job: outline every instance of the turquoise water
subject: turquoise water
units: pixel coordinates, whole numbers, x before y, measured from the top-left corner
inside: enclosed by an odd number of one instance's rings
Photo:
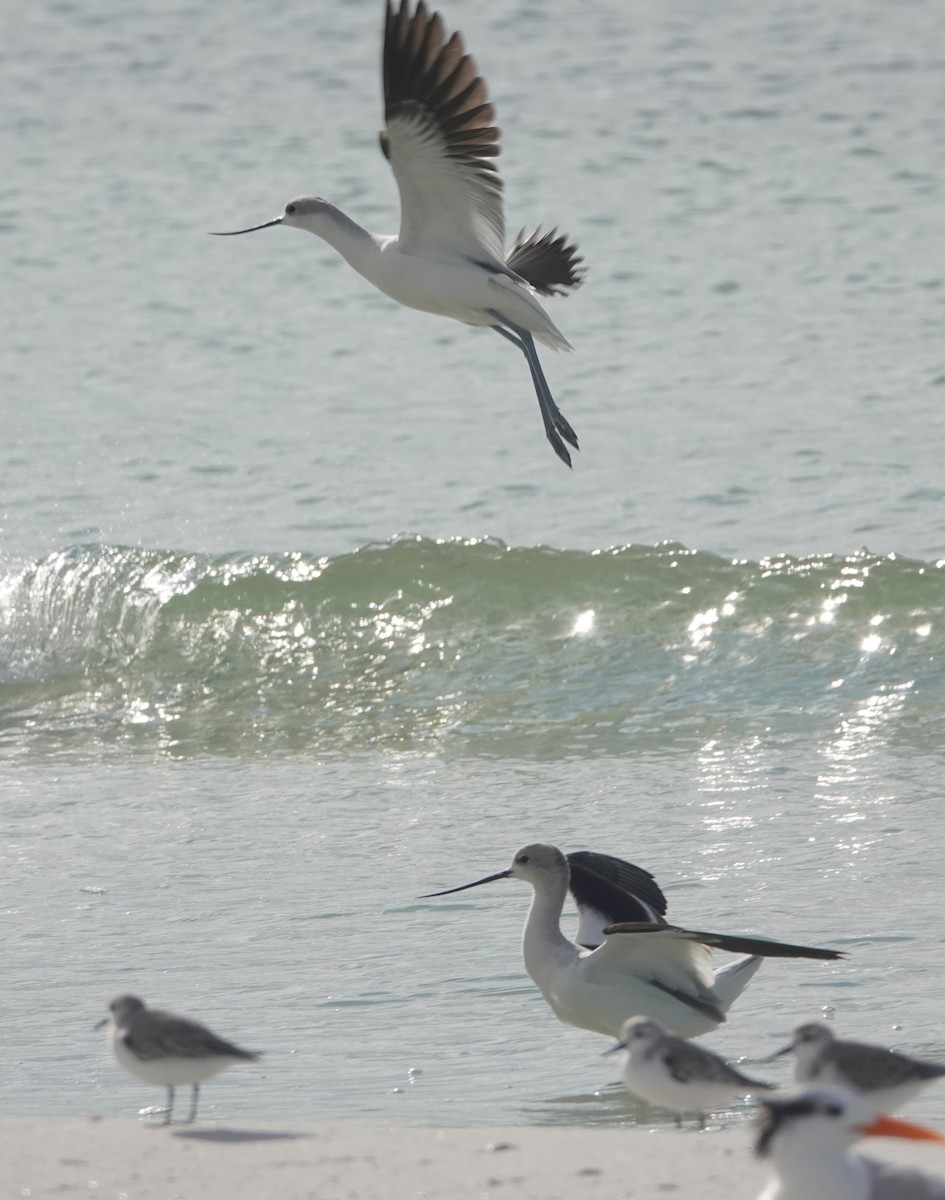
[[[206,1088],[207,1115],[255,1120],[646,1123],[658,1118],[621,1095],[601,1039],[557,1024],[524,974],[517,945],[528,894],[511,882],[440,902],[415,897],[504,868],[523,842],[609,850],[654,871],[679,923],[835,945],[850,952],[842,964],[768,964],[709,1044],[731,1056],[767,1054],[796,1022],[832,1010],[838,1029],[942,1058],[941,951],[943,524],[943,127],[940,5],[614,5],[478,6],[458,0],[445,17],[466,32],[504,120],[509,224],[558,221],[579,241],[591,271],[585,288],[552,311],[577,352],[544,358],[548,377],[583,446],[569,474],[546,446],[524,363],[496,338],[392,307],[312,238],[277,229],[229,244],[203,234],[271,218],[298,191],[319,191],[376,230],[396,228],[395,192],[377,148],[379,7],[90,5],[7,6],[1,146],[13,168],[0,186],[4,345],[0,358],[0,801],[6,980],[0,989],[6,1112],[124,1114],[156,1098],[114,1066],[92,1026],[117,988],[196,1015],[266,1058]],[[941,1089],[909,1111],[945,1121]]]
[[[294,554],[217,557],[103,546],[73,547],[7,576],[0,597],[5,626],[3,743],[12,757],[86,762],[90,736],[103,753],[178,758],[221,756],[334,760],[353,754],[410,752],[555,760],[584,755],[625,758],[641,745],[666,751],[723,731],[767,730],[772,718],[801,738],[843,721],[856,706],[874,706],[911,736],[935,742],[945,698],[939,614],[945,611],[945,571],[941,566],[868,554],[737,562],[671,545],[592,552],[510,548],[497,541],[442,542],[407,537],[336,557]]]

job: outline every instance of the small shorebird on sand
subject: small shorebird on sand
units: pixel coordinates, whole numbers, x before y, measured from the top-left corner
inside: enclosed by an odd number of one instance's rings
[[[164,1115],[164,1124],[171,1123],[175,1087],[188,1084],[192,1086],[191,1109],[185,1122],[193,1122],[197,1112],[200,1084],[239,1062],[257,1061],[260,1055],[243,1049],[219,1037],[203,1025],[175,1013],[149,1008],[138,996],[118,993],[109,1003],[110,1016],[103,1019],[95,1028],[108,1024],[111,1046],[118,1063],[137,1078],[152,1085],[167,1087],[167,1107],[144,1110],[145,1115]]]

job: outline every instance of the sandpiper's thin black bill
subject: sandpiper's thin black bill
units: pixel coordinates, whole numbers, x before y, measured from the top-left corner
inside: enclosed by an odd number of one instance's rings
[[[431,898],[451,894],[465,890],[501,879],[511,877],[512,873],[510,869],[493,874],[471,883],[457,887],[434,893],[426,894],[418,898]]]

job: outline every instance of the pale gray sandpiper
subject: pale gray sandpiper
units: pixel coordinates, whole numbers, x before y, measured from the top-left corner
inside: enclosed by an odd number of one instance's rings
[[[895,1112],[931,1084],[945,1075],[945,1065],[914,1058],[882,1046],[837,1038],[830,1026],[822,1022],[807,1022],[796,1027],[789,1044],[771,1057],[778,1057],[792,1052],[795,1056],[795,1082],[800,1083],[822,1083],[845,1087],[864,1096],[879,1112]]]
[[[849,1152],[857,1141],[866,1136],[880,1136],[945,1142],[945,1136],[934,1130],[876,1113],[869,1101],[842,1088],[819,1085],[797,1091],[783,1092],[762,1098],[755,1153],[773,1164],[774,1176],[757,1200],[945,1200],[945,1180],[920,1171]]]
[[[676,1115],[677,1124],[681,1124],[681,1115],[687,1113],[697,1114],[703,1129],[705,1112],[730,1102],[740,1096],[773,1089],[774,1085],[747,1077],[715,1053],[669,1033],[656,1021],[642,1016],[627,1020],[623,1027],[620,1041],[605,1054],[622,1052],[624,1057],[623,1078],[628,1089],[648,1102],[672,1110]]]
[[[260,1055],[243,1049],[221,1038],[201,1024],[171,1012],[150,1008],[138,996],[118,993],[109,1003],[110,1016],[103,1019],[95,1028],[108,1024],[111,1047],[118,1062],[133,1075],[146,1083],[167,1088],[167,1109],[150,1109],[147,1113],[164,1113],[166,1125],[172,1118],[175,1086],[192,1085],[191,1107],[186,1123],[196,1119],[200,1084],[239,1062],[257,1061]]]
[[[561,931],[560,919],[571,881],[570,861],[557,847],[538,843],[517,851],[509,868],[468,884],[420,897],[449,895],[501,879],[512,878],[529,883],[534,891],[523,934],[525,968],[560,1021],[616,1038],[630,1015],[645,1015],[660,1020],[669,1030],[683,1037],[695,1037],[713,1030],[726,1020],[726,1012],[766,957],[779,957],[836,960],[844,956],[837,951],[778,942],[768,938],[695,931],[667,924],[658,912],[629,921],[622,917],[605,928],[603,943],[591,951],[570,941]],[[710,962],[713,948],[746,956],[714,971]],[[606,898],[591,906],[602,912],[607,904]]]

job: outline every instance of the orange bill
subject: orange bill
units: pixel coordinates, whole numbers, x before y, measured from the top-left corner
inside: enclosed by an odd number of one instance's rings
[[[933,1129],[896,1118],[879,1114],[873,1122],[867,1125],[861,1125],[857,1127],[861,1133],[871,1136],[884,1136],[940,1142],[945,1142],[945,1135]]]

